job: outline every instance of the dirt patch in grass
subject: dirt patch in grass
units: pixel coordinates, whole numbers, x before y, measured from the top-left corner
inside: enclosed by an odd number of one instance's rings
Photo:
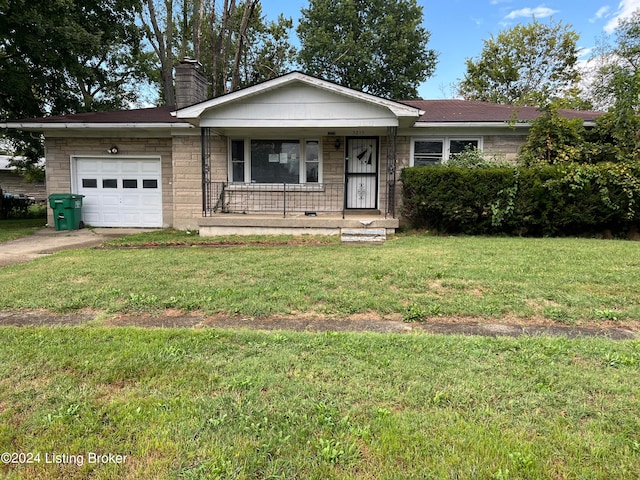
[[[422,322],[404,323],[399,315],[383,316],[375,312],[361,313],[342,318],[322,316],[302,313],[289,316],[253,317],[238,317],[220,314],[206,315],[200,312],[186,312],[169,308],[160,314],[146,313],[103,315],[98,312],[86,311],[77,313],[55,314],[41,310],[0,312],[0,326],[73,326],[93,322],[99,325],[117,327],[131,326],[146,328],[238,328],[260,330],[283,330],[313,332],[338,331],[351,332],[398,333],[422,332],[450,335],[513,336],[565,336],[571,338],[596,336],[614,339],[640,339],[640,328],[636,323],[604,321],[587,325],[562,325],[542,317],[526,319],[516,318],[489,319],[481,317],[431,317]]]

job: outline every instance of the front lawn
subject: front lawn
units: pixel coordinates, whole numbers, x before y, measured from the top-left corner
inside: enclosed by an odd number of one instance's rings
[[[33,234],[36,231],[45,227],[46,222],[46,218],[30,218],[28,219],[8,220],[0,219],[0,243],[7,241],[16,239]]]
[[[159,312],[167,308],[246,316],[295,315],[300,314],[345,317],[354,314],[370,313],[413,321],[442,316],[470,316],[503,319],[550,319],[561,323],[634,322],[640,318],[640,242],[585,239],[551,239],[407,236],[392,237],[382,246],[302,245],[207,247],[199,246],[141,249],[90,249],[63,252],[25,264],[0,269],[0,282],[3,286],[0,309],[46,309],[57,313],[90,309],[109,312]],[[153,237],[143,237],[142,245]]]
[[[606,480],[640,478],[640,342],[616,342],[605,339],[568,339],[451,337],[426,335],[266,332],[79,327],[69,328],[3,328],[0,348],[0,451],[15,455],[3,458],[0,475],[10,479],[350,479],[577,479]],[[98,457],[110,463],[89,463]],[[78,263],[78,256],[63,257]]]

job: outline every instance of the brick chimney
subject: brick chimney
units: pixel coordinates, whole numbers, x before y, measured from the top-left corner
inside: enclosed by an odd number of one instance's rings
[[[185,58],[180,64],[175,67],[175,81],[176,103],[176,108],[179,109],[208,100],[208,86],[206,78],[200,70],[200,63],[196,60]]]

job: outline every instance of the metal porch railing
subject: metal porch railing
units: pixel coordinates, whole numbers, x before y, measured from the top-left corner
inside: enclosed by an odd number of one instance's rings
[[[343,183],[303,184],[247,184],[223,182],[210,182],[206,187],[206,198],[203,211],[203,216],[211,216],[216,213],[255,214],[280,214],[285,218],[287,214],[302,213],[313,216],[319,213],[340,213],[344,217],[344,201],[345,189]]]

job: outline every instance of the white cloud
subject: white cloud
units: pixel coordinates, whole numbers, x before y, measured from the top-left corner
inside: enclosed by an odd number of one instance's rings
[[[524,8],[510,12],[505,18],[511,20],[522,17],[527,18],[533,17],[538,18],[550,17],[554,14],[560,12],[557,10],[553,10],[547,7],[540,6],[535,8]]]
[[[613,16],[608,22],[603,29],[608,33],[612,33],[618,25],[619,21],[628,18],[635,10],[640,9],[640,0],[621,0],[617,9]]]
[[[579,59],[589,58],[593,51],[594,51],[594,47],[579,47],[578,50],[577,55]]]
[[[604,6],[602,7],[601,7],[589,21],[590,23],[594,23],[596,21],[605,17],[610,10],[610,6]]]

